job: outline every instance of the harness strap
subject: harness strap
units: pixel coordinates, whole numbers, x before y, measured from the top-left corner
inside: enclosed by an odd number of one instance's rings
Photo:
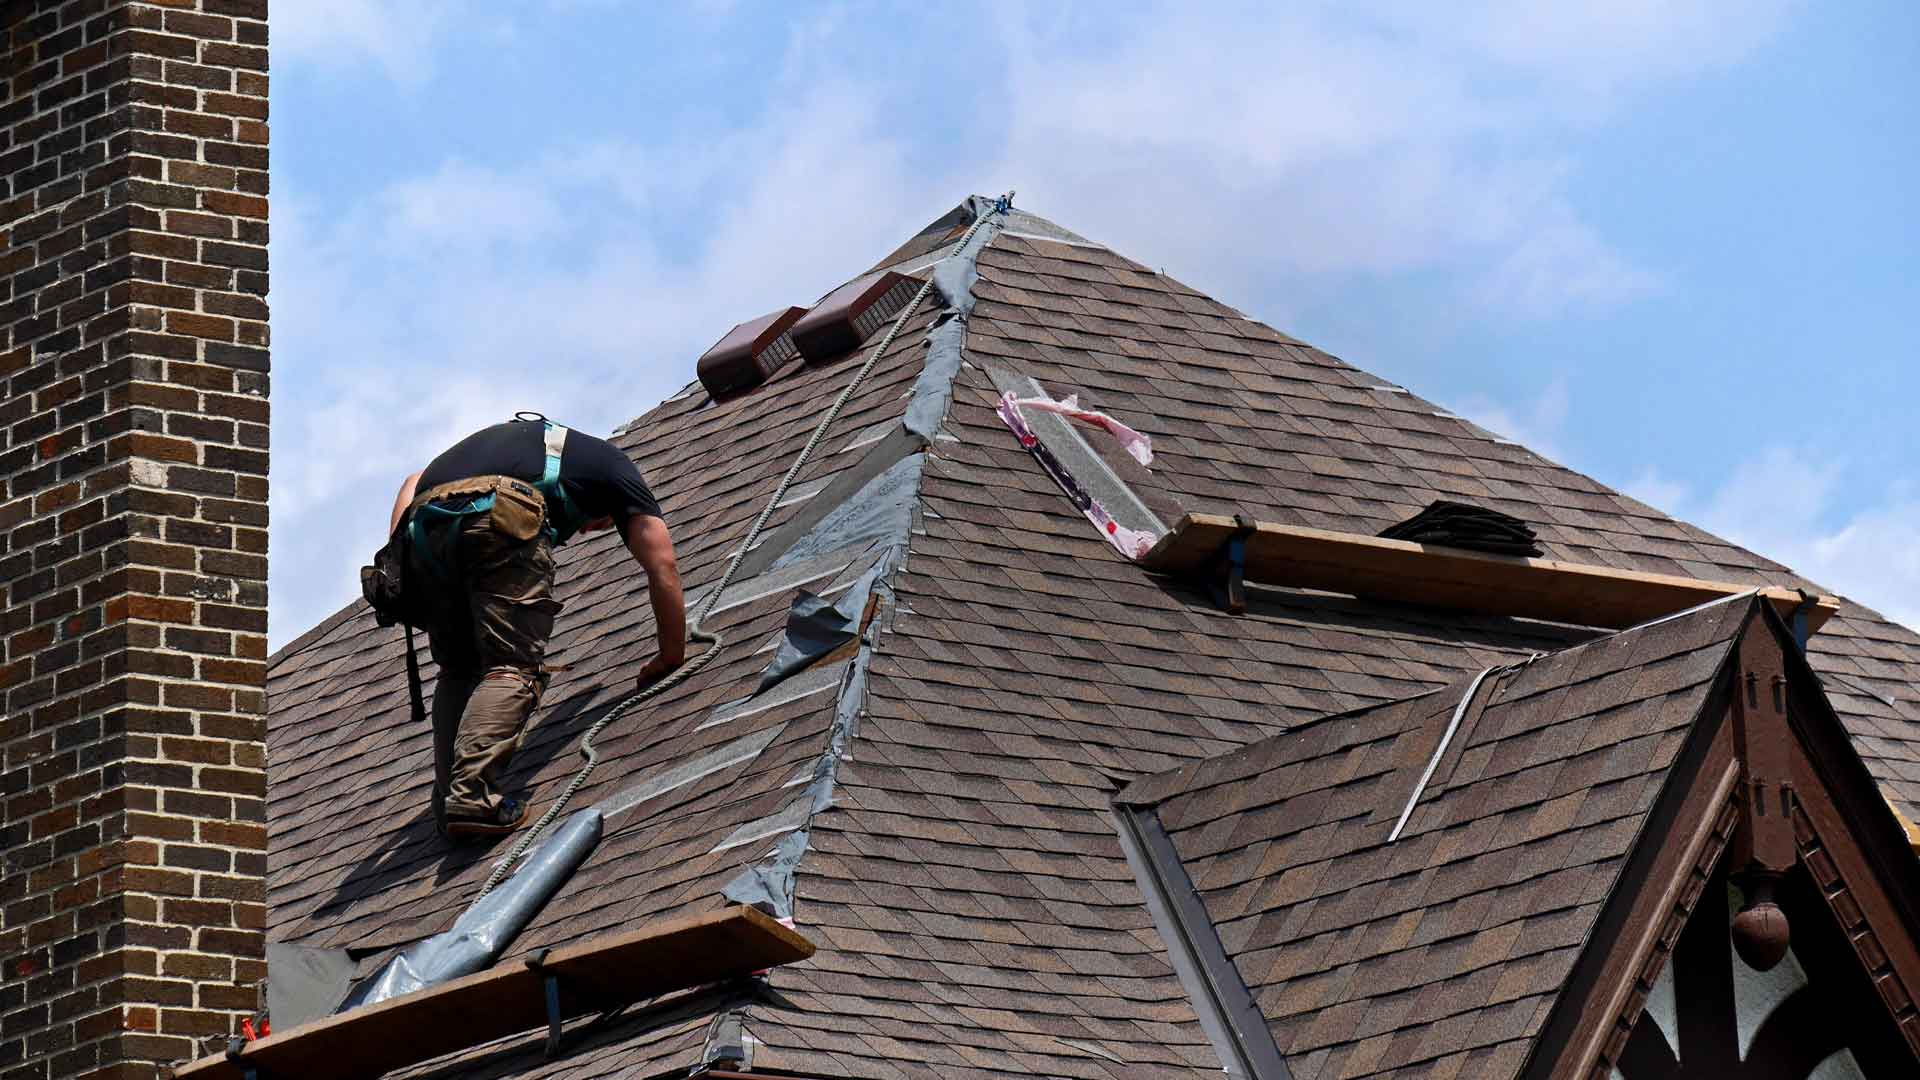
[[[560,480],[562,457],[569,432],[567,427],[547,420],[544,434],[545,456],[543,476],[539,487],[547,501],[549,535],[556,545],[565,542],[581,524],[581,517]]]
[[[547,420],[544,434],[545,448],[545,460],[542,484],[550,486],[556,484],[560,476],[561,460],[569,428]]]
[[[464,519],[468,516],[491,511],[498,491],[503,488],[511,488],[524,494],[539,495],[538,489],[522,480],[502,475],[482,475],[441,484],[417,496],[409,508],[404,524],[409,542],[419,553],[430,573],[444,583],[455,577],[455,568],[446,564],[436,554],[425,532],[431,518],[435,524]],[[434,505],[442,501],[460,498],[471,499],[466,507],[456,510]]]
[[[406,651],[406,668],[412,714],[416,723],[423,722],[429,719],[423,696],[422,683],[416,651],[413,627],[409,624],[403,624],[405,629]]]
[[[524,493],[532,487],[524,481],[502,475],[484,475],[454,481],[439,485],[417,496],[409,508],[409,513],[414,513],[429,504],[444,499],[461,496],[479,496],[492,495],[505,486],[516,486]]]

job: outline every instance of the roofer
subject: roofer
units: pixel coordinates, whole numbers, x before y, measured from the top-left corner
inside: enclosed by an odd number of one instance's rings
[[[401,620],[426,629],[439,672],[432,705],[435,750],[434,815],[448,836],[484,836],[512,832],[527,818],[527,801],[497,789],[547,681],[546,648],[561,604],[554,599],[555,549],[577,533],[617,527],[634,559],[646,573],[659,650],[639,671],[638,686],[654,682],[684,663],[686,615],[673,545],[658,504],[629,456],[603,440],[524,413],[466,437],[403,482],[393,507],[389,535],[406,520],[403,573],[411,616]]]

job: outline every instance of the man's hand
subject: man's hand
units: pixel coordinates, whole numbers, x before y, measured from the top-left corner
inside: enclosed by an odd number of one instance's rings
[[[636,684],[636,690],[642,690],[657,682],[681,666],[684,661],[669,661],[664,655],[657,655],[645,664],[639,673]]]

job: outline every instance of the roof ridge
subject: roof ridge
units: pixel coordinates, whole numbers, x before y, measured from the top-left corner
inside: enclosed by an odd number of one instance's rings
[[[975,196],[962,206],[974,215],[961,245],[933,264],[933,287],[945,304],[925,334],[926,355],[897,427],[852,468],[850,481],[837,485],[845,497],[836,505],[823,507],[806,526],[770,540],[751,577],[776,571],[799,556],[864,543],[868,552],[884,544],[886,548],[862,577],[890,618],[895,609],[893,580],[906,565],[915,531],[913,525],[921,498],[924,463],[951,404],[954,379],[960,371],[978,253],[992,243],[1007,205]],[[780,918],[793,919],[794,878],[809,848],[813,819],[832,807],[839,762],[848,758],[869,693],[868,672],[872,657],[880,653],[880,635],[862,627],[858,647],[835,696],[833,724],[805,791],[775,814],[776,821],[746,823],[723,846],[762,838],[754,828],[774,828],[782,838],[766,856],[742,869],[722,887],[722,894],[733,901],[766,907]],[[888,514],[878,523],[861,494],[883,487],[905,515]],[[896,494],[903,485],[912,493],[902,504]],[[805,811],[789,813],[805,799]],[[789,524],[808,522],[805,515]]]

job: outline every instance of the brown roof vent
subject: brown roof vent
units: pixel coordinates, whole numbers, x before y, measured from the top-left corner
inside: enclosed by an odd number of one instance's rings
[[[717,398],[739,393],[765,382],[772,374],[798,354],[789,331],[806,312],[805,308],[789,307],[737,325],[705,353],[697,363],[698,377],[710,394]]]
[[[920,283],[916,280],[891,271],[881,271],[852,281],[830,293],[792,327],[793,343],[810,364],[839,358],[857,348],[876,330],[894,316],[911,300]]]

